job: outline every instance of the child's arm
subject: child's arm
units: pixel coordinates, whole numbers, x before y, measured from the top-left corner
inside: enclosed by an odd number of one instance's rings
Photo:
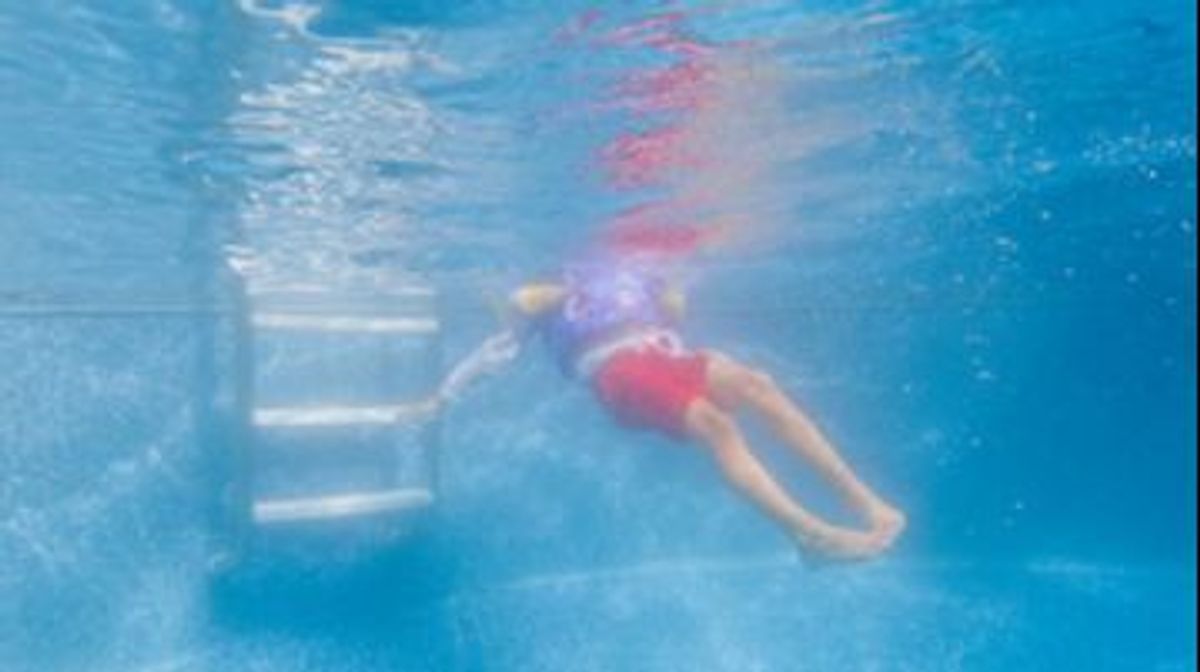
[[[523,337],[528,331],[527,326],[537,317],[558,306],[565,297],[565,290],[560,286],[549,284],[531,284],[520,287],[510,295],[509,304],[501,318],[507,323],[503,330],[491,336],[454,367],[439,388],[437,396],[439,402],[444,403],[457,398],[477,379],[496,372],[517,358],[520,353]]]
[[[436,399],[438,403],[445,403],[458,399],[467,388],[478,378],[495,372],[515,360],[520,353],[521,343],[515,331],[511,329],[506,329],[488,338],[451,370],[437,390]]]

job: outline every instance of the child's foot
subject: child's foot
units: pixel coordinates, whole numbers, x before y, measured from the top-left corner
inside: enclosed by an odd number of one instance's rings
[[[905,515],[898,510],[880,502],[870,513],[868,517],[872,529],[868,534],[873,540],[874,545],[878,547],[880,552],[892,546],[905,529],[907,521]]]
[[[886,548],[874,534],[831,527],[816,531],[797,532],[794,537],[796,541],[803,549],[815,552],[828,559],[851,561],[868,559],[878,554]]]

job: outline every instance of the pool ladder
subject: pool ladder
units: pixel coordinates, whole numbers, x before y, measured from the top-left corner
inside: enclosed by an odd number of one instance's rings
[[[246,293],[239,340],[239,392],[245,412],[237,491],[244,520],[254,530],[337,525],[350,521],[382,524],[393,533],[406,529],[435,502],[439,409],[432,396],[440,363],[441,325],[436,313],[436,295],[431,288],[414,286],[384,295],[335,294],[318,290]]]

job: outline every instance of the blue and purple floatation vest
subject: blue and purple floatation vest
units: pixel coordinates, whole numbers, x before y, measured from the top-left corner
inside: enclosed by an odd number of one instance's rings
[[[667,285],[664,280],[636,269],[615,264],[594,263],[568,267],[561,278],[568,294],[561,306],[544,319],[542,329],[547,341],[565,370],[572,371],[580,358],[590,349],[639,328],[670,328],[674,322],[661,301]]]

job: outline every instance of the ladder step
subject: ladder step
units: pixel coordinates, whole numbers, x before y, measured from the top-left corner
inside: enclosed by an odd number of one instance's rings
[[[255,409],[253,413],[253,422],[257,427],[320,427],[358,425],[383,425],[429,418],[436,413],[438,406],[434,400],[406,404],[383,406],[324,406],[263,408]]]
[[[358,317],[295,313],[260,313],[254,315],[251,320],[254,327],[261,329],[338,332],[407,334],[432,334],[438,332],[440,326],[437,318],[425,317]]]
[[[289,284],[285,285],[250,286],[246,288],[247,295],[256,298],[301,298],[307,301],[326,299],[334,299],[340,301],[359,301],[363,300],[394,301],[410,298],[431,298],[437,294],[432,286],[416,284],[392,286],[385,292],[339,292],[324,285]]]
[[[255,522],[261,524],[271,524],[327,520],[399,512],[428,507],[434,500],[432,493],[425,489],[406,489],[369,493],[326,496],[313,498],[258,501],[253,504],[253,517]]]

